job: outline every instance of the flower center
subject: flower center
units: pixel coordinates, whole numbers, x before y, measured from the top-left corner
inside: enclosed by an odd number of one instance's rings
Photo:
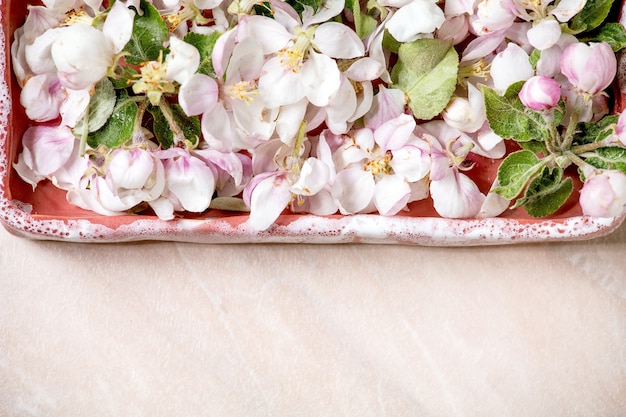
[[[373,155],[374,157],[366,162],[363,167],[363,171],[370,171],[372,175],[376,178],[380,178],[385,175],[392,174],[392,167],[390,166],[390,162],[392,158],[392,155],[390,151],[388,151],[381,155]]]
[[[167,70],[166,65],[163,64],[162,59],[162,51],[157,61],[152,61],[146,62],[141,65],[139,79],[133,82],[133,91],[137,94],[146,94],[148,97],[152,105],[158,105],[162,94],[165,93],[173,93],[176,91],[173,83],[165,78]]]
[[[252,103],[259,94],[256,85],[250,81],[240,81],[227,86],[225,89],[226,94],[233,100],[238,99],[244,101],[248,105]]]
[[[296,39],[291,46],[289,46],[277,52],[277,54],[280,58],[280,64],[297,74],[301,68],[307,55],[312,42],[312,38],[316,27],[309,27],[306,31],[296,27]]]
[[[61,26],[71,26],[77,24],[86,24],[91,26],[94,19],[90,16],[83,10],[72,10],[66,14],[66,17]]]

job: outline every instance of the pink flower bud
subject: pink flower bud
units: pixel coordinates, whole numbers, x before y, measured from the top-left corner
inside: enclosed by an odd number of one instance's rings
[[[608,87],[616,76],[617,66],[617,61],[614,53],[612,49],[605,41],[601,43],[592,43],[588,45],[584,43],[574,43],[568,46],[563,52],[560,63],[562,72],[574,87],[581,92],[589,94],[593,96],[600,93]]]
[[[540,111],[549,109],[557,105],[561,95],[561,89],[559,83],[554,80],[554,79],[543,76],[534,76],[525,82],[519,94],[519,98],[525,106],[533,110]]]
[[[584,213],[582,214],[597,217],[615,217],[621,215],[624,211],[626,207],[626,174],[620,171],[614,170],[606,170],[599,174],[594,175],[588,178],[583,187],[580,193],[580,198],[579,202]]]

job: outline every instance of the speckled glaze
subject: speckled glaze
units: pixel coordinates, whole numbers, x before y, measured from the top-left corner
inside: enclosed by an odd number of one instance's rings
[[[23,22],[27,2],[0,0],[0,21],[2,25],[0,72],[0,221],[8,231],[17,235],[31,238],[77,242],[118,242],[148,240],[160,240],[208,243],[349,243],[410,244],[436,246],[490,245],[546,241],[591,239],[609,234],[622,224],[624,216],[616,218],[592,218],[582,215],[577,202],[578,194],[577,190],[561,210],[548,219],[531,219],[521,210],[511,210],[502,217],[485,219],[444,219],[437,216],[429,200],[414,203],[401,215],[390,217],[375,215],[334,216],[322,217],[310,215],[283,214],[268,231],[258,232],[247,225],[247,215],[210,210],[206,213],[167,221],[148,215],[101,216],[72,206],[66,202],[64,193],[45,182],[34,191],[15,174],[11,167],[19,152],[20,140],[28,122],[19,103],[19,90],[11,73],[9,57],[13,31]],[[487,191],[497,169],[497,162],[477,159],[474,179],[483,192]],[[621,109],[624,95],[620,93],[617,108]],[[620,60],[620,76],[624,73],[625,64]]]

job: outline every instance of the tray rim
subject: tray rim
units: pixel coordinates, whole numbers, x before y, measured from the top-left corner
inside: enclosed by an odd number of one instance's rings
[[[74,242],[124,242],[152,240],[209,243],[362,243],[407,244],[427,246],[472,246],[554,241],[586,240],[608,235],[620,227],[626,215],[609,218],[594,218],[584,216],[538,219],[515,218],[451,219],[430,216],[426,217],[384,216],[373,214],[319,216],[308,214],[283,214],[269,230],[261,232],[255,231],[246,224],[247,214],[220,218],[182,219],[163,221],[153,216],[136,215],[106,216],[95,214],[87,216],[57,216],[33,214],[31,205],[11,198],[9,179],[12,164],[10,160],[11,119],[13,104],[7,75],[11,69],[8,61],[10,37],[3,18],[8,11],[8,0],[0,0],[0,22],[1,26],[0,47],[3,57],[0,63],[0,224],[13,235],[39,240],[52,240]]]

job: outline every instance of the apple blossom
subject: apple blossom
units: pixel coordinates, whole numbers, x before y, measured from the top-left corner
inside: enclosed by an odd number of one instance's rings
[[[580,204],[583,210],[583,214],[596,217],[613,217],[622,215],[626,208],[626,174],[620,171],[612,170],[606,170],[587,178],[580,193]]]
[[[533,110],[540,111],[550,109],[557,105],[561,96],[561,87],[554,79],[542,76],[534,76],[527,80],[524,84],[519,94],[520,99],[525,106]]]
[[[610,46],[606,42],[588,44],[580,42],[568,45],[563,52],[560,62],[562,72],[573,86],[580,92],[592,96],[602,93],[611,83],[616,75],[617,67],[617,60]]]
[[[490,74],[493,79],[493,85],[497,90],[504,91],[514,82],[527,80],[534,75],[534,71],[530,63],[528,54],[519,46],[514,43],[509,43],[504,51],[498,53],[491,63],[491,67]]]

